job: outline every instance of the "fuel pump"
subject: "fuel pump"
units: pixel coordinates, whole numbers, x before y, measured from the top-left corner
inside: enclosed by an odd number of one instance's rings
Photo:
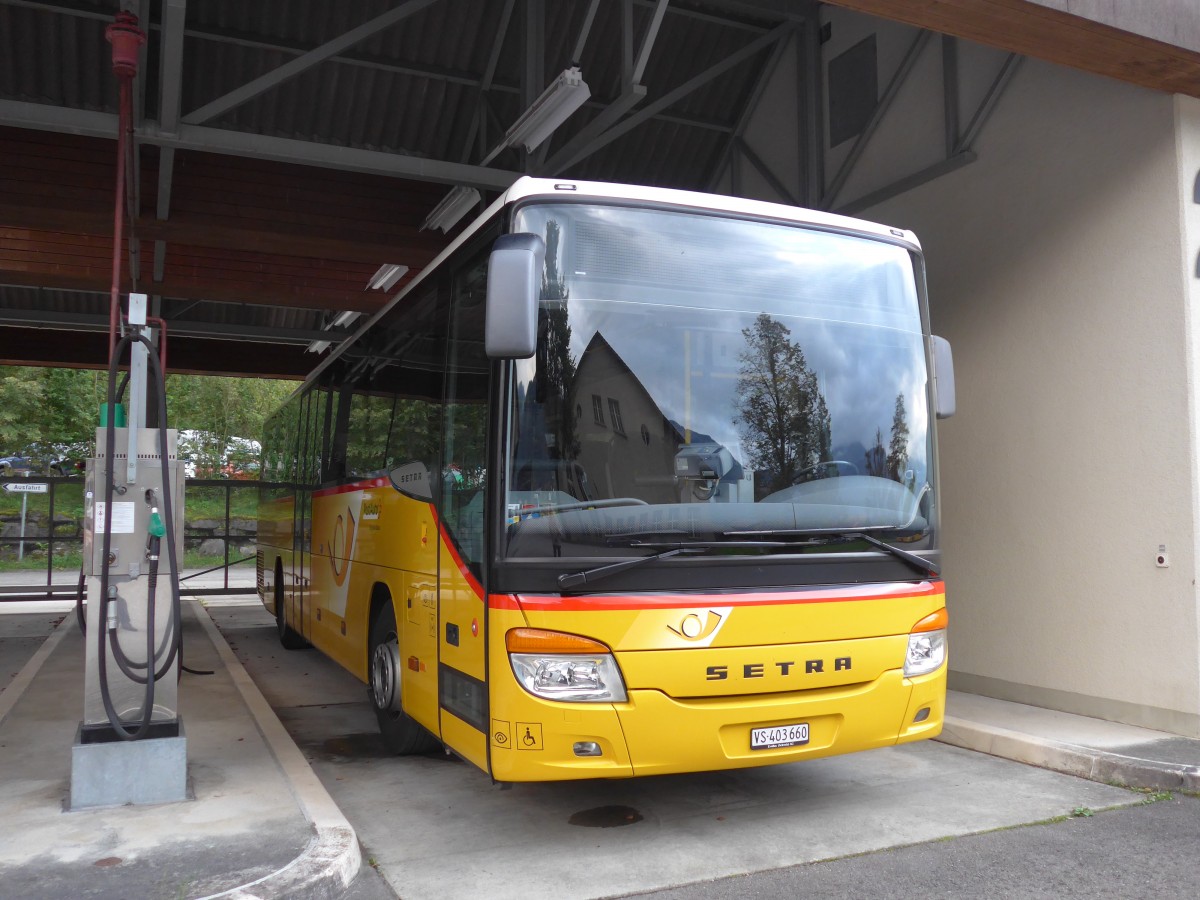
[[[108,370],[108,397],[96,435],[96,453],[86,467],[83,569],[89,599],[86,611],[84,716],[73,751],[71,807],[180,800],[186,796],[186,748],[177,698],[181,648],[181,611],[178,580],[183,528],[184,486],[182,463],[176,457],[177,432],[166,427],[165,382],[161,364],[147,333],[145,294],[130,294],[127,332],[117,343]],[[128,419],[117,401],[117,368],[127,350],[130,358]],[[154,380],[159,406],[158,427],[144,426],[148,373]]]

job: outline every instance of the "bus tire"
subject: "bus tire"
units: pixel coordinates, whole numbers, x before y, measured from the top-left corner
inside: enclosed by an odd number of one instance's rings
[[[284,649],[291,650],[305,649],[310,646],[309,642],[298,632],[289,625],[286,620],[284,605],[284,594],[282,580],[282,566],[277,563],[274,593],[275,597],[275,613],[277,632],[280,643]]]
[[[389,596],[377,613],[371,625],[369,641],[369,694],[385,746],[392,754],[405,755],[429,752],[440,747],[440,741],[405,713],[401,704],[400,691],[401,669],[398,636],[394,610]]]

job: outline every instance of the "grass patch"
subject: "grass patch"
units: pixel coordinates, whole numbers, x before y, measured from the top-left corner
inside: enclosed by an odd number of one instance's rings
[[[1156,802],[1173,800],[1175,795],[1170,791],[1162,790],[1160,791],[1148,791],[1141,802],[1144,804],[1151,804]]]
[[[185,502],[186,514],[189,519],[219,519],[224,517],[226,488],[222,486],[197,486],[185,488]],[[80,519],[84,514],[83,479],[54,483],[55,516]],[[258,482],[229,481],[230,517],[253,518],[257,516]],[[26,518],[44,517],[49,514],[49,494],[26,494]],[[21,513],[21,495],[0,491],[0,518],[19,517]]]
[[[47,564],[44,554],[39,558],[28,555],[22,560],[0,560],[0,572],[45,572]],[[187,570],[204,570],[225,566],[225,560],[222,556],[202,555],[193,551],[186,551],[180,567]],[[79,572],[82,565],[82,553],[78,548],[61,553],[56,551],[54,557],[53,572]],[[231,569],[251,568],[251,562],[244,562],[237,566],[231,565]],[[234,563],[242,558],[236,552],[235,547],[229,562]]]

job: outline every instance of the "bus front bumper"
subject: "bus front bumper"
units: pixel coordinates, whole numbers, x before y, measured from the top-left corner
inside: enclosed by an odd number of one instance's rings
[[[493,720],[490,757],[493,777],[500,781],[540,781],[670,774],[763,766],[834,755],[936,737],[941,731],[945,709],[946,668],[928,675],[906,679],[899,670],[887,671],[871,682],[841,687],[781,693],[697,699],[675,699],[655,690],[632,690],[626,703],[607,706],[550,702],[523,695],[507,720]],[[793,746],[752,749],[752,729],[794,726],[807,725],[807,741]],[[580,749],[599,755],[580,755]]]

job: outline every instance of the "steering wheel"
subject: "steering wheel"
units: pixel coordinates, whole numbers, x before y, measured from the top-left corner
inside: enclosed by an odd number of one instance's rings
[[[854,475],[860,474],[858,467],[852,462],[845,460],[827,460],[805,468],[795,475],[791,483],[795,485],[811,479],[804,477],[810,473],[815,473],[827,467],[834,467],[836,474],[841,475],[840,469],[843,467],[848,470],[847,474]]]

